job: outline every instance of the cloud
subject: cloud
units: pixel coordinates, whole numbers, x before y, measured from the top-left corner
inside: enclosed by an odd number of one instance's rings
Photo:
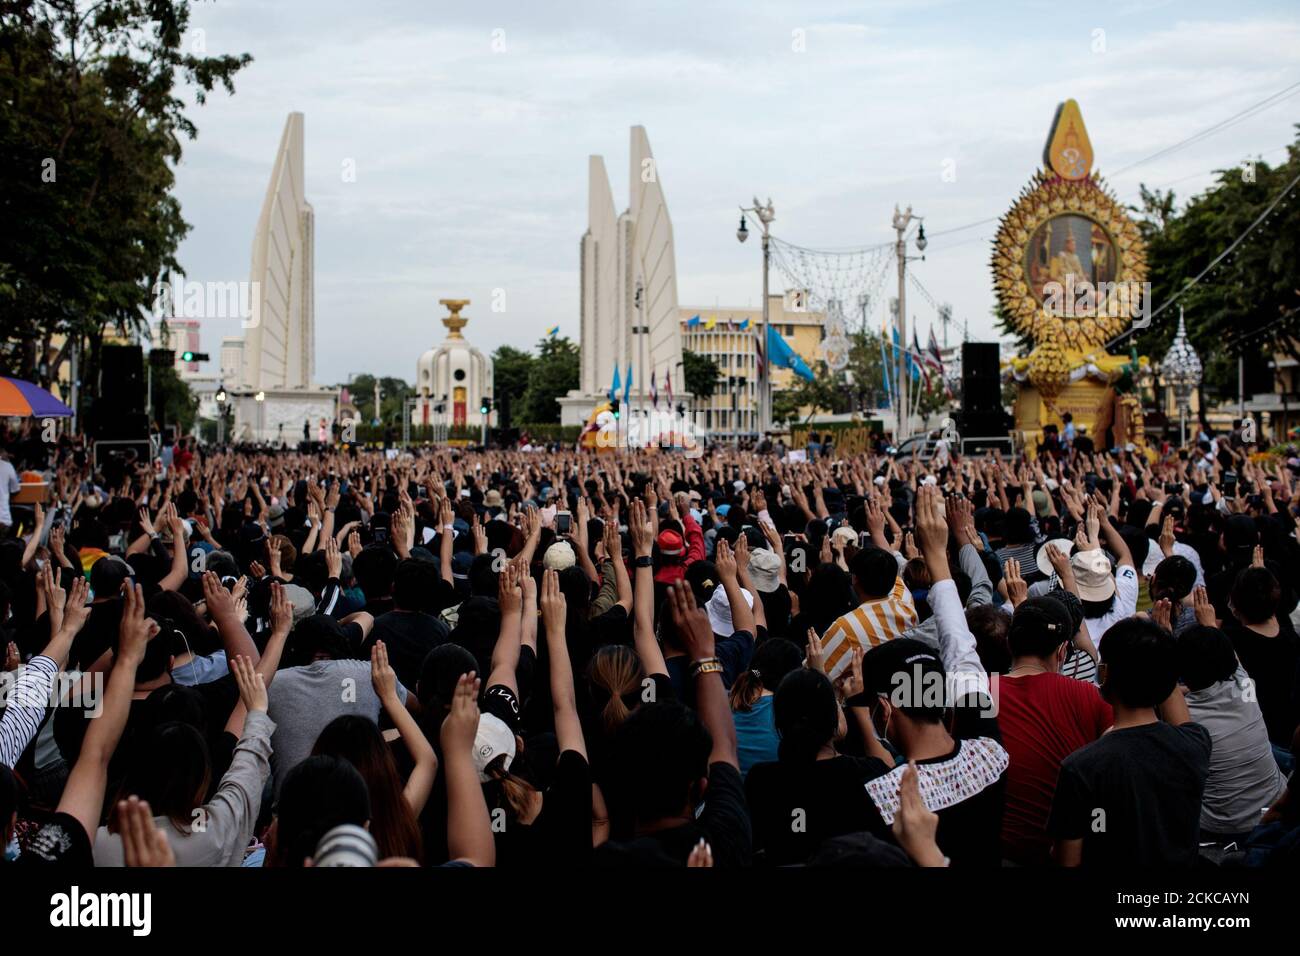
[[[757,304],[760,272],[756,246],[734,241],[737,207],[757,193],[777,204],[776,234],[806,247],[841,248],[888,241],[894,203],[912,203],[934,233],[1003,213],[1036,168],[1055,105],[1067,97],[1079,98],[1102,172],[1120,168],[1219,121],[1300,78],[1300,21],[1281,4],[1133,4],[1062,17],[1060,4],[852,3],[656,3],[652,7],[594,3],[488,5],[284,0],[275,4],[226,3],[194,7],[211,52],[251,52],[256,62],[239,76],[234,97],[216,96],[192,113],[200,131],[178,172],[178,192],[192,230],[179,255],[193,279],[246,279],[251,238],[285,115],[293,109],[306,113],[307,195],[316,209],[317,369],[322,382],[363,370],[411,378],[415,356],[441,338],[439,297],[469,296],[470,336],[481,348],[535,341],[553,324],[577,337],[578,242],[586,223],[586,156],[604,155],[619,208],[627,202],[628,126],[646,125],[673,218],[682,304]],[[1113,184],[1122,197],[1143,182],[1181,181],[1180,195],[1208,184],[1210,170],[1290,141],[1295,100],[1217,136],[1122,175]],[[988,242],[991,225],[936,238],[913,272],[979,339],[992,335]],[[908,310],[926,336],[934,309],[911,293]],[[204,329],[204,347],[215,353],[219,337],[239,330],[215,322]],[[491,294],[506,289],[508,311],[490,313]],[[806,52],[791,49],[794,29],[806,30]],[[1095,29],[1105,30],[1105,53],[1094,52]],[[355,165],[354,183],[340,175],[345,160]]]

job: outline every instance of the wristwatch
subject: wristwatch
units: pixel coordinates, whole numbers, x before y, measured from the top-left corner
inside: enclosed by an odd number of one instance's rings
[[[649,555],[644,555],[642,556],[637,556],[634,561],[634,566],[637,568],[647,568],[653,566],[653,558]]]
[[[692,662],[689,669],[690,676],[697,677],[702,674],[717,673],[722,673],[724,669],[723,665],[720,659],[714,657]]]

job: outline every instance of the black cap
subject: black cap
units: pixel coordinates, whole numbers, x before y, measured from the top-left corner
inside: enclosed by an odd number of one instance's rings
[[[1017,632],[1030,627],[1036,634],[1051,634],[1063,642],[1071,638],[1074,632],[1071,626],[1071,614],[1061,599],[1050,596],[1038,596],[1026,600],[1015,609],[1009,634],[1009,641],[1014,645]]]
[[[942,710],[946,673],[938,652],[929,644],[910,638],[896,638],[867,651],[863,661],[863,675],[866,692],[887,697],[898,706],[910,709],[937,705]],[[936,688],[940,696],[937,701],[924,695]],[[915,679],[919,686],[911,684]]]

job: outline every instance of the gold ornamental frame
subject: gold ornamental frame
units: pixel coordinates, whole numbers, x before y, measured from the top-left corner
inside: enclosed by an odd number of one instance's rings
[[[1071,181],[1040,169],[1002,220],[994,242],[992,265],[999,305],[1016,329],[1039,346],[1051,341],[1056,348],[1087,353],[1104,347],[1106,341],[1124,331],[1137,312],[1147,277],[1146,245],[1136,224],[1097,174]],[[1105,290],[1098,288],[1093,303],[1077,310],[1071,301],[1063,310],[1039,301],[1030,285],[1025,266],[1031,252],[1030,245],[1041,226],[1063,216],[1074,216],[1093,221],[1110,241],[1116,260],[1114,277]]]

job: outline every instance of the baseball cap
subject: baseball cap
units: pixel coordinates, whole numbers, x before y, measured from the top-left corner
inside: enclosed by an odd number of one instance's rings
[[[504,755],[503,769],[508,771],[516,753],[516,743],[515,736],[506,723],[492,713],[481,713],[475,739],[473,755],[475,766],[481,782],[487,782],[492,779],[485,771],[496,760]]]
[[[267,517],[268,525],[273,528],[278,528],[283,526],[285,517],[285,509],[282,503],[274,503],[268,508]]]
[[[1115,584],[1111,562],[1104,552],[1098,549],[1075,553],[1071,560],[1080,599],[1087,601],[1105,601],[1115,593]]]
[[[746,487],[746,483],[742,480],[738,479],[733,482],[733,489],[738,492],[742,492]]]
[[[931,702],[925,696],[928,689],[945,687],[946,674],[942,661],[933,647],[913,638],[895,638],[868,651],[863,658],[863,676],[866,692],[875,695],[883,695],[896,706],[911,709],[945,705],[945,701]],[[906,678],[900,681],[900,675]]]
[[[91,566],[89,584],[92,591],[96,597],[114,597],[120,592],[122,583],[133,576],[133,569],[126,561],[115,555],[104,555]]]

